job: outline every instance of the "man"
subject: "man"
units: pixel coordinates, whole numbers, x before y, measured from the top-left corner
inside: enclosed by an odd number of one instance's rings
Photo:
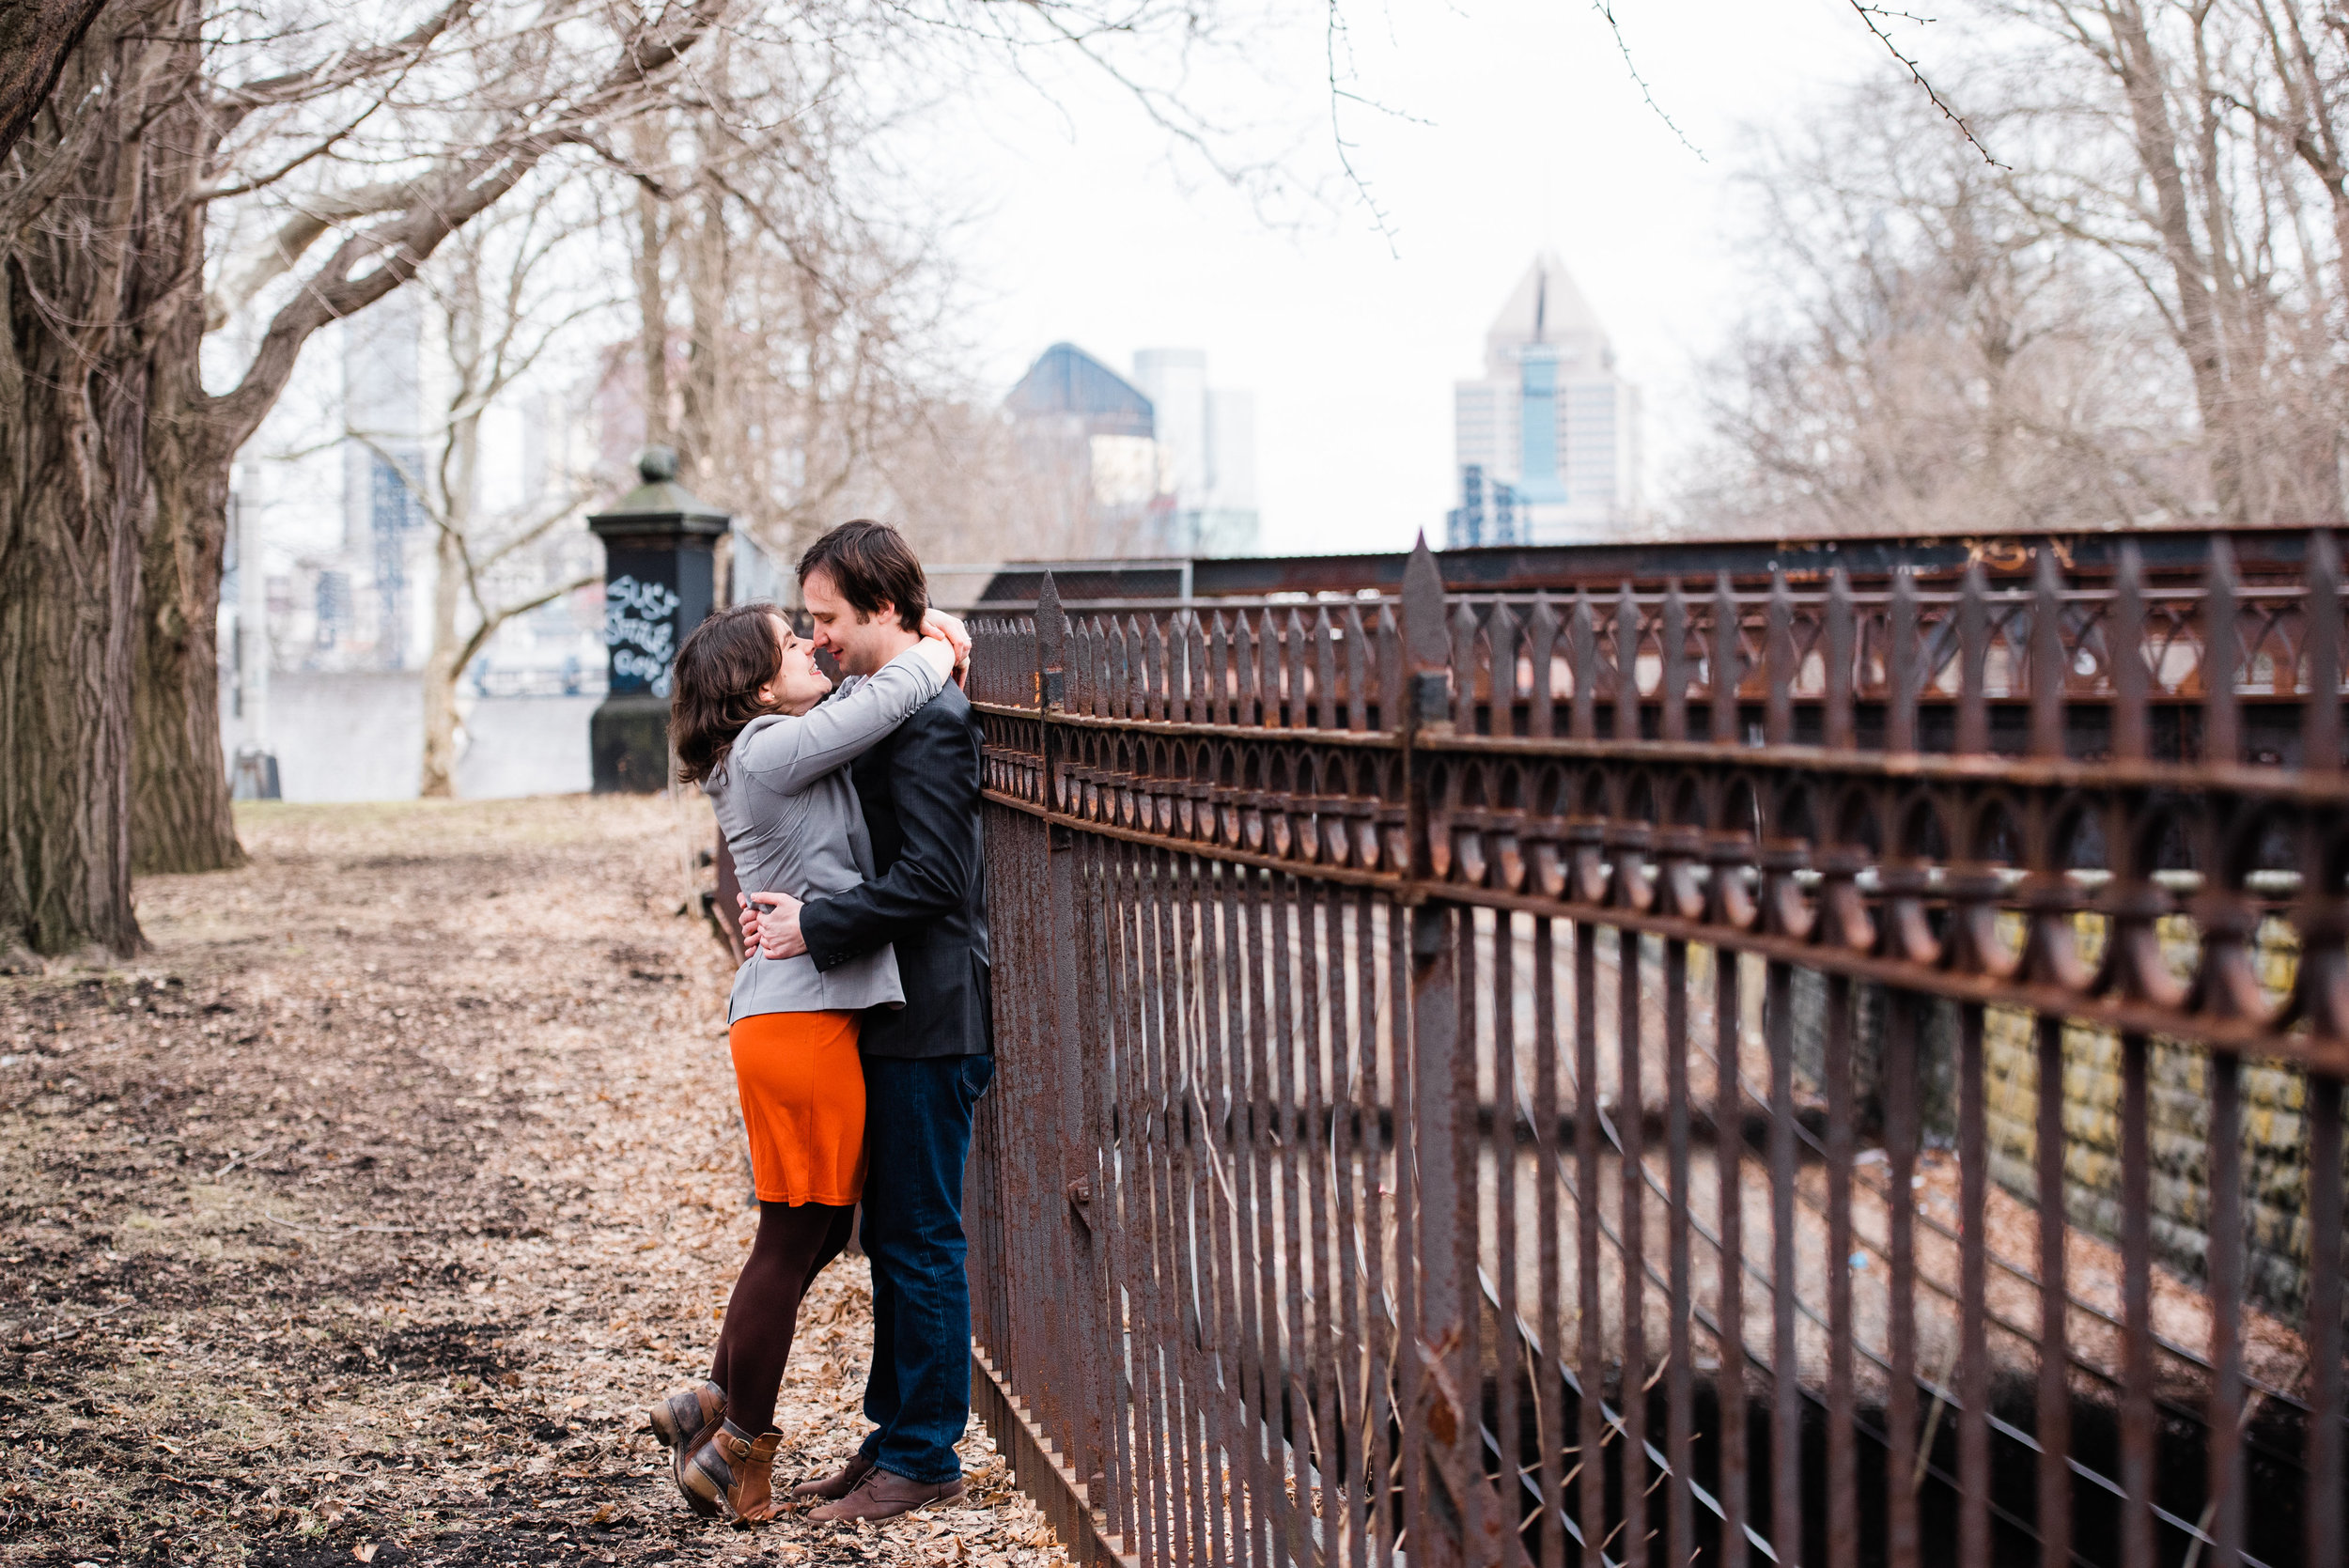
[[[858,1042],[866,1082],[866,1170],[860,1238],[872,1265],[875,1344],[863,1408],[876,1429],[839,1473],[796,1487],[792,1496],[825,1499],[810,1517],[822,1521],[885,1518],[964,1494],[957,1445],[969,1421],[970,1313],[960,1201],[973,1110],[992,1077],[989,960],[981,846],[981,735],[964,693],[953,683],[852,766],[874,853],[875,880],[801,906],[784,894],[757,893],[756,939],[770,957],[810,953],[820,970],[894,943],[906,1004],[866,1012]],[[817,646],[832,652],[846,677],[868,676],[920,639],[927,591],[920,562],[894,528],[861,520],[828,532],[802,555],[797,570]]]

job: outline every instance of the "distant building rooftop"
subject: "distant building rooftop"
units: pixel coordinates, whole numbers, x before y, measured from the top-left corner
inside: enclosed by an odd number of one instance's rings
[[[1004,405],[1018,416],[1076,415],[1084,420],[1088,434],[1152,438],[1155,434],[1154,410],[1150,399],[1112,370],[1070,343],[1055,343],[1038,358],[1006,397]]]

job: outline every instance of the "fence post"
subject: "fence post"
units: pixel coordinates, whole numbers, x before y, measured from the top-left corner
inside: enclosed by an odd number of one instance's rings
[[[1088,1051],[1081,1010],[1083,986],[1074,970],[1081,951],[1075,921],[1079,889],[1073,834],[1067,827],[1052,822],[1046,829],[1050,939],[1046,998],[1061,1103],[1055,1110],[1069,1136],[1061,1151],[1059,1174],[1066,1202],[1063,1216],[1074,1281],[1090,1281],[1092,1288],[1071,1291],[1071,1338],[1076,1362],[1079,1417],[1070,1433],[1070,1466],[1085,1487],[1089,1506],[1118,1528],[1110,1494],[1113,1375],[1108,1363],[1112,1282],[1097,1229],[1112,1220],[1103,1110],[1109,1076]],[[1052,776],[1059,761],[1057,730],[1049,721],[1066,706],[1066,622],[1052,574],[1045,574],[1035,613],[1035,677],[1046,802],[1052,801]]]
[[[1414,900],[1407,904],[1410,934],[1410,1141],[1403,1161],[1414,1173],[1417,1260],[1419,1305],[1410,1355],[1406,1358],[1405,1484],[1414,1568],[1495,1560],[1474,1546],[1501,1521],[1482,1491],[1481,1370],[1474,1347],[1476,1265],[1473,1043],[1459,1040],[1460,960],[1472,930],[1462,908],[1445,900]],[[1454,699],[1442,581],[1423,536],[1407,564],[1400,609],[1406,677],[1403,725],[1408,749],[1418,734],[1449,728]],[[1428,875],[1427,782],[1416,754],[1407,768],[1408,826],[1414,880]]]

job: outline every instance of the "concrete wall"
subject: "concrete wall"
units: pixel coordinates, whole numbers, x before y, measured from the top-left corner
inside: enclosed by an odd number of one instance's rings
[[[416,797],[422,743],[423,707],[420,677],[412,673],[278,673],[270,679],[268,735],[279,761],[281,788],[288,801],[401,800]],[[475,799],[585,792],[591,786],[588,721],[599,696],[477,698],[463,721],[467,742],[457,771],[459,796]],[[241,724],[224,714],[224,751],[233,760]]]

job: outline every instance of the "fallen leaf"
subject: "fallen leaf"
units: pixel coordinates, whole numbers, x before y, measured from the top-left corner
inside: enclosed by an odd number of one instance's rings
[[[352,1551],[353,1558],[362,1562],[371,1563],[379,1551],[375,1543],[364,1543],[353,1546]]]

